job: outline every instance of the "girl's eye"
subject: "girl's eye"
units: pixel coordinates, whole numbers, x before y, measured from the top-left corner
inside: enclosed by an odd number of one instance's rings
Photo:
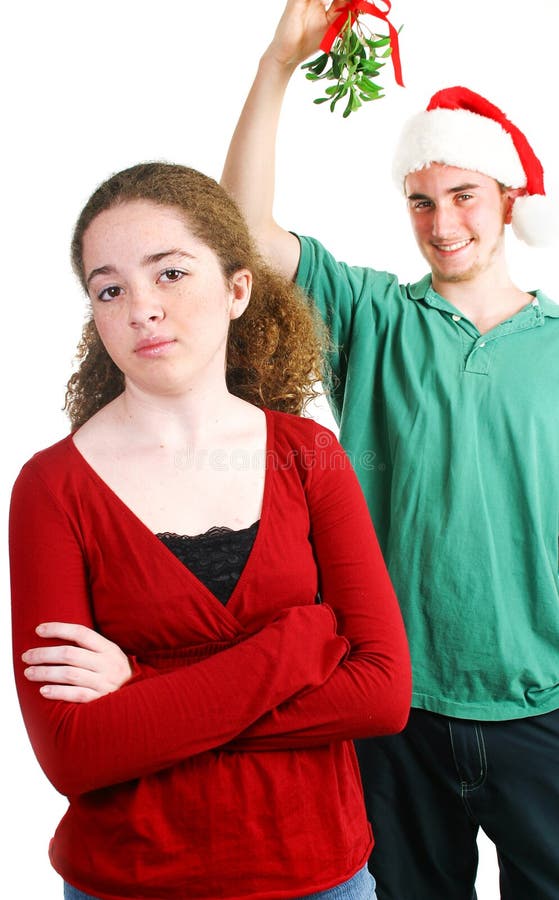
[[[119,287],[114,285],[108,287],[104,289],[97,295],[97,299],[101,301],[106,302],[115,299],[121,295],[122,289]]]
[[[183,271],[175,268],[170,268],[163,271],[159,277],[159,281],[166,283],[175,282],[179,280],[187,274]]]

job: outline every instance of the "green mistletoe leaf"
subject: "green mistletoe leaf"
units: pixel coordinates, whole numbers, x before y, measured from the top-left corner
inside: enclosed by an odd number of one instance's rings
[[[330,111],[334,111],[339,100],[348,97],[342,114],[344,119],[361,107],[363,103],[384,97],[382,86],[371,79],[376,78],[392,51],[390,37],[375,34],[368,29],[358,17],[353,21],[349,12],[347,21],[335,40],[330,51],[321,53],[317,58],[303,64],[301,68],[306,71],[306,78],[310,81],[328,80],[336,83],[325,88],[324,96],[314,99],[315,104],[329,103]]]

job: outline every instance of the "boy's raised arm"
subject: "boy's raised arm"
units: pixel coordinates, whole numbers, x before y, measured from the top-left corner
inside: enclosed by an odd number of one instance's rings
[[[326,10],[327,3],[322,0],[288,0],[272,41],[261,58],[257,74],[246,101],[231,141],[222,176],[222,184],[238,202],[264,256],[287,277],[294,278],[299,260],[299,243],[296,237],[277,224],[273,216],[275,180],[275,155],[277,128],[284,95],[292,73],[303,61],[317,50],[328,26],[345,2],[335,2]]]

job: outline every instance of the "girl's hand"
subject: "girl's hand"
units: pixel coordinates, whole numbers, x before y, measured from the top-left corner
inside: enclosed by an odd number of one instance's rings
[[[83,625],[57,622],[48,622],[38,626],[36,630],[40,637],[46,640],[59,640],[73,642],[67,645],[43,646],[27,650],[21,657],[29,666],[23,674],[31,681],[44,683],[39,689],[43,696],[50,699],[84,703],[96,699],[120,688],[132,675],[129,659],[118,646],[95,631]]]

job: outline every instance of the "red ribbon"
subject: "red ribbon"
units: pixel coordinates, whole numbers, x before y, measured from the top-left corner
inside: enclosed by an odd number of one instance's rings
[[[388,25],[391,49],[391,55],[396,83],[403,87],[403,82],[398,38],[398,34],[393,25],[389,22],[388,17],[391,7],[391,0],[381,0],[387,7],[386,12],[367,0],[349,0],[346,6],[340,13],[327,30],[319,48],[328,54],[335,41],[347,22],[349,13],[352,25],[357,19],[359,13],[367,13],[383,20]]]

